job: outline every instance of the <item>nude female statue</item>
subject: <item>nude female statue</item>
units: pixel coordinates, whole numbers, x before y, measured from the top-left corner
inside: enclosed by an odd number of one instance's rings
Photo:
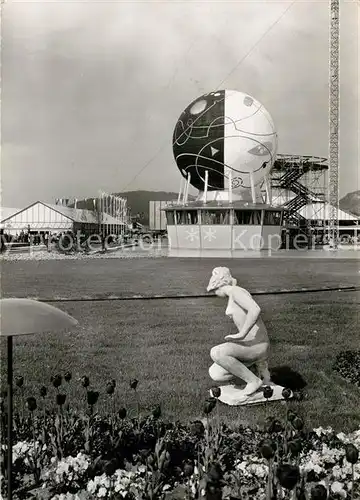
[[[247,399],[262,386],[270,383],[270,375],[268,369],[269,340],[266,328],[260,316],[260,308],[253,299],[248,291],[238,286],[236,280],[232,277],[228,268],[224,267],[217,267],[213,271],[206,291],[215,291],[216,296],[229,298],[225,314],[232,319],[238,330],[236,334],[224,337],[229,341],[211,348],[210,355],[214,363],[209,370],[210,377],[216,382],[225,383],[235,382],[235,385],[239,385],[239,379],[247,384],[239,396],[239,402]]]

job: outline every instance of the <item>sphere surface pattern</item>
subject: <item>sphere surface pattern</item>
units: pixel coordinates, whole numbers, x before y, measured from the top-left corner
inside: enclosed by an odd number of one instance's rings
[[[274,123],[271,116],[261,103],[247,94],[241,92],[228,90],[219,90],[204,95],[198,98],[189,105],[180,116],[174,130],[173,139],[173,151],[176,163],[182,175],[187,178],[190,173],[190,183],[201,192],[204,188],[205,178],[205,172],[208,171],[208,190],[223,190],[228,188],[230,177],[233,191],[240,191],[251,189],[251,175],[254,186],[261,183],[266,175],[270,172],[276,158],[277,148],[277,135]]]

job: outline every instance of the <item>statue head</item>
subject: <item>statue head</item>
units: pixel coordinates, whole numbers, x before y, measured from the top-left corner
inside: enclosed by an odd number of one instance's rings
[[[237,282],[231,275],[230,270],[226,267],[217,267],[213,269],[211,278],[207,287],[208,292],[214,290],[216,294],[221,296],[225,294],[222,289],[225,286],[236,286]]]

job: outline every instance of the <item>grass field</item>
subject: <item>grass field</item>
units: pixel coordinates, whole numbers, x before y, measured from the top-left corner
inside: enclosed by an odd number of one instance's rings
[[[144,411],[161,402],[166,418],[181,419],[201,417],[202,403],[211,384],[207,371],[210,365],[209,350],[235,329],[230,320],[224,316],[226,303],[222,299],[209,296],[205,298],[84,302],[73,301],[56,304],[77,318],[81,324],[73,331],[59,336],[51,335],[15,339],[14,357],[15,373],[25,375],[26,395],[35,395],[42,384],[48,384],[52,374],[70,370],[75,378],[88,374],[95,389],[104,391],[107,379],[114,378],[118,384],[118,403],[135,411],[135,398],[128,386],[129,378],[139,379],[139,391]],[[228,265],[241,285],[252,291],[270,289],[326,286],[359,285],[359,262],[350,260],[257,259],[253,260],[171,259],[159,259],[58,261],[44,262],[2,262],[2,291],[4,297],[36,296],[45,300],[56,297],[76,298],[80,295],[103,296],[109,294],[121,295],[165,293],[203,293],[213,266]],[[301,374],[307,382],[307,399],[301,403],[301,411],[311,426],[333,426],[338,429],[352,430],[360,425],[360,390],[341,379],[332,369],[336,354],[343,349],[359,349],[359,292],[329,292],[256,296],[271,338],[272,351],[270,363],[272,367],[287,365]],[[225,422],[260,423],[264,416],[264,408],[232,408],[221,406],[221,412]],[[270,412],[281,415],[284,411],[282,403],[272,403]],[[5,375],[5,346],[2,345],[1,376]],[[83,393],[77,383],[76,395]]]

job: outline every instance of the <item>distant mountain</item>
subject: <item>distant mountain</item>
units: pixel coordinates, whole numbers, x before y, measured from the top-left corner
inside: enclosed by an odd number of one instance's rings
[[[138,216],[137,220],[142,224],[146,226],[149,222],[149,201],[157,200],[162,201],[167,201],[176,200],[178,197],[178,193],[158,191],[160,192],[152,191],[138,190],[140,191],[130,191],[118,193],[113,193],[127,199],[127,204],[131,211],[131,216]]]
[[[138,221],[145,226],[149,224],[149,201],[170,201],[178,199],[178,193],[161,191],[150,191],[141,190],[137,191],[132,191],[117,193],[113,193],[127,199],[127,203],[131,210],[131,215],[134,216],[139,215]],[[189,199],[193,199],[193,196],[189,195]]]
[[[159,191],[150,191],[140,190],[138,191],[131,191],[115,193],[111,193],[113,194],[127,199],[128,206],[131,210],[131,215],[134,216],[138,215],[138,221],[145,226],[149,224],[149,201],[168,201],[177,200],[179,193]],[[77,204],[77,208],[93,210],[94,206],[93,199],[88,199],[86,200],[78,200]],[[194,197],[189,196],[189,200]]]
[[[349,193],[342,198],[339,202],[340,209],[351,213],[355,215],[360,216],[360,190]]]

